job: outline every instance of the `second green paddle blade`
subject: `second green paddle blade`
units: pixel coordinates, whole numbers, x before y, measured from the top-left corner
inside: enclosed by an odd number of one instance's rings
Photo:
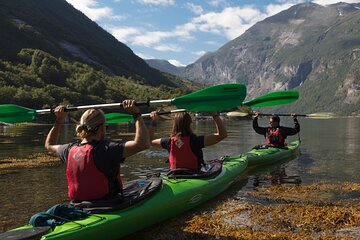
[[[199,91],[175,98],[172,100],[172,104],[176,105],[178,109],[179,108],[183,108],[191,111],[214,111],[230,109],[241,105],[246,96],[246,87],[241,84],[220,84],[222,85],[217,85],[206,88]]]
[[[119,123],[130,122],[134,121],[133,116],[131,114],[117,113],[107,113],[109,114],[105,114],[106,122],[108,124],[114,124]]]
[[[295,101],[299,98],[299,94],[297,91],[293,90],[286,90],[284,91],[274,91],[249,101],[244,102],[243,105],[253,108],[258,107],[274,106],[278,105],[291,103]]]

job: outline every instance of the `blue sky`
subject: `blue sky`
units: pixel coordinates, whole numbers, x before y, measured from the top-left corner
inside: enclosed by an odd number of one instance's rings
[[[129,47],[139,56],[145,59],[164,59],[178,66],[184,66],[193,63],[205,53],[215,51],[225,44],[243,33],[257,22],[299,3],[310,2],[309,0],[212,0],[205,1],[199,0],[192,1],[182,0],[66,0],[103,28]],[[315,0],[311,2],[323,5],[335,3],[340,0]],[[360,0],[343,0],[343,2],[354,3],[360,2]]]

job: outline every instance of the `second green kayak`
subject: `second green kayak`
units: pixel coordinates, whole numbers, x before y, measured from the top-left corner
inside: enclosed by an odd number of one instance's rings
[[[285,148],[280,148],[270,147],[254,149],[246,153],[237,155],[223,157],[226,160],[246,159],[248,163],[248,166],[272,164],[282,160],[287,159],[291,157],[296,155],[299,152],[300,142],[299,140],[296,140],[287,145]]]

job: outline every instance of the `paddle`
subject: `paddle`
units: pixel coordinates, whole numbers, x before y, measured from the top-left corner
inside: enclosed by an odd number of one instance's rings
[[[109,114],[105,114],[106,122],[108,124],[114,124],[118,123],[131,122],[133,121],[133,117],[131,114],[121,113],[107,113]],[[172,113],[188,111],[185,109],[174,109],[176,110],[166,111],[162,111],[158,112],[159,115],[163,115]],[[145,113],[147,114],[142,114],[143,117],[150,116],[150,113]]]
[[[18,123],[31,121],[36,119],[37,114],[44,114],[51,113],[55,110],[53,109],[48,109],[36,110],[28,108],[13,104],[2,104],[4,105],[0,105],[0,121],[8,123]],[[85,109],[96,108],[101,108],[119,106],[117,107],[122,106],[122,103],[113,103],[111,104],[105,104],[89,105],[72,107],[68,107],[64,110],[67,111],[73,111]],[[137,105],[148,105],[148,103],[146,102],[140,102],[142,103],[137,103]]]
[[[334,114],[329,112],[318,112],[320,113],[302,114],[296,114],[297,117],[303,117],[317,119],[329,119],[334,117]],[[233,111],[228,113],[227,116],[232,117],[245,117],[251,115],[255,115],[255,113],[250,113],[237,111]],[[280,116],[291,116],[291,114],[282,114],[284,113],[276,114],[270,114],[260,113],[257,115],[262,116],[271,116],[275,115]]]
[[[245,106],[253,108],[259,107],[274,106],[283,104],[287,104],[295,101],[299,98],[299,94],[297,91],[293,90],[286,90],[282,91],[275,91],[261,96],[252,100],[246,101],[241,104]]]
[[[212,111],[228,109],[240,105],[246,96],[246,87],[241,84],[221,84],[219,85],[211,86],[201,90],[182,96],[166,100],[151,100],[143,102],[137,102],[137,106],[144,105],[161,104],[165,103],[174,105],[178,108],[185,109],[192,111]],[[12,104],[5,104],[0,106],[0,121],[8,123],[17,123],[31,121],[36,118],[37,114],[53,113],[53,109],[36,110]],[[66,111],[74,111],[83,109],[98,108],[117,107],[123,105],[120,103],[112,103],[110,104],[86,105],[87,106],[68,107]]]
[[[245,105],[250,107],[255,106],[259,107],[264,106],[272,106],[281,104],[285,104],[293,102],[297,100],[299,96],[299,92],[292,90],[288,90],[290,91],[277,91],[269,93],[249,101],[243,102],[240,104]],[[106,119],[107,123],[116,124],[114,123],[130,122],[133,120],[131,115],[127,114],[119,113],[110,113],[105,115],[107,120]],[[172,110],[172,111],[163,112],[160,114],[166,114],[176,112],[176,110]],[[147,116],[150,114],[144,114],[141,116]],[[184,109],[182,110],[180,108],[180,111],[185,111]],[[213,103],[217,101],[213,100],[212,103]],[[238,112],[234,112],[235,114]],[[197,104],[196,101],[195,104]]]

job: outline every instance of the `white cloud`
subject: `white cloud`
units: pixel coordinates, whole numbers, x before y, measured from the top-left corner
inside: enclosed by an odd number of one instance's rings
[[[136,55],[143,59],[155,59],[155,57],[153,56],[141,53],[135,53]]]
[[[262,11],[249,6],[247,6],[242,8],[238,7],[229,7],[224,9],[220,12],[210,12],[193,19],[192,22],[196,25],[198,30],[205,32],[208,32],[219,35],[225,35],[228,39],[232,39],[242,34],[247,29],[257,22],[265,18],[267,14],[260,12]]]
[[[192,4],[194,3],[186,3],[186,5],[184,5],[194,13],[198,15],[202,14],[204,11],[202,7],[203,6]]]
[[[138,35],[136,36],[131,40],[134,45],[149,47],[153,46],[161,42],[161,40],[171,37],[171,32],[152,31],[150,31]]]
[[[151,5],[159,5],[164,6],[173,5],[175,4],[175,0],[138,0],[136,1],[142,4]]]
[[[267,17],[274,15],[289,8],[294,5],[304,2],[305,1],[290,1],[280,4],[271,4],[267,5],[266,10]]]
[[[211,45],[219,45],[219,43],[215,41],[205,41],[206,44]]]
[[[141,30],[133,27],[115,28],[110,27],[109,30],[112,35],[121,42],[126,43],[130,43],[132,39],[140,34],[141,34]]]
[[[218,6],[226,4],[226,0],[210,0],[209,3],[211,6],[218,7]]]
[[[340,2],[353,3],[359,3],[360,1],[358,0],[348,0],[344,1],[338,0],[317,0],[313,1],[313,2],[320,5],[328,5]]]
[[[65,0],[69,3],[82,12],[93,21],[96,21],[103,18],[107,18],[115,20],[118,20],[123,18],[122,16],[114,15],[113,10],[112,8],[108,7],[100,7],[100,6],[97,0]]]
[[[182,48],[174,44],[160,44],[162,45],[155,46],[154,49],[158,51],[162,51],[164,52],[168,51],[175,52],[181,52],[182,50]]]
[[[169,60],[168,61],[168,62],[177,67],[184,67],[187,65],[182,64],[180,61],[173,59]]]
[[[194,52],[192,53],[198,56],[202,56],[207,53],[205,52],[207,51],[196,51],[198,52]]]

